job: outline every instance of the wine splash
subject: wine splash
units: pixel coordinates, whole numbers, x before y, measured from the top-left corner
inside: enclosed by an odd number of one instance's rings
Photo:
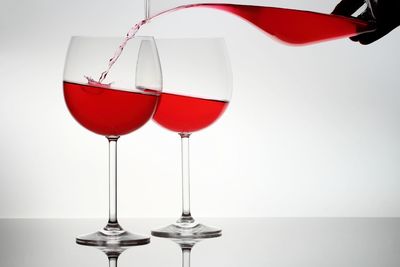
[[[114,64],[117,60],[122,52],[128,41],[134,37],[141,27],[152,19],[166,13],[194,7],[203,7],[216,9],[230,13],[242,18],[276,39],[284,43],[291,45],[306,45],[329,40],[354,36],[364,32],[373,31],[372,25],[368,22],[353,18],[330,14],[325,14],[308,11],[274,7],[230,4],[191,4],[177,7],[157,14],[152,17],[142,20],[131,28],[126,35],[124,39],[115,52],[113,57],[109,61],[108,67],[101,75],[98,81],[101,84]],[[88,78],[88,82],[96,82],[92,79]]]

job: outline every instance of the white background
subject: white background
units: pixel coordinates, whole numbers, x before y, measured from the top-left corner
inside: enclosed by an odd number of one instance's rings
[[[191,142],[192,196],[192,212],[196,216],[400,216],[400,63],[399,53],[400,33],[398,29],[372,45],[362,46],[345,39],[304,47],[294,47],[282,45],[236,17],[216,10],[192,9],[163,16],[143,27],[141,34],[159,37],[226,37],[234,76],[234,94],[229,108],[221,119],[206,130],[193,134]],[[132,24],[142,18],[143,2],[134,0],[98,1],[1,0],[0,16],[0,217],[107,217],[108,194],[107,163],[107,143],[105,138],[91,133],[75,122],[65,106],[62,91],[63,66],[70,35],[123,36]],[[178,136],[150,122],[141,129],[119,140],[119,216],[124,217],[178,217],[180,210],[180,144]]]

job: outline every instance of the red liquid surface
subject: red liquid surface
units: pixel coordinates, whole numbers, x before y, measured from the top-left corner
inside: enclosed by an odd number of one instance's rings
[[[172,131],[180,133],[191,133],[202,129],[210,125],[222,115],[228,104],[228,102],[224,101],[212,100],[186,96],[172,94],[166,93],[162,93],[159,100],[153,119],[162,126]]]
[[[83,126],[89,130],[98,134],[108,136],[117,136],[127,134],[143,126],[152,116],[158,100],[158,96],[154,94],[148,94],[108,89],[96,86],[64,82],[64,95],[66,103],[70,112],[77,121]]]
[[[182,6],[169,11],[171,11],[194,7],[207,7],[225,11],[236,15],[253,24],[265,32],[285,43],[295,45],[304,45],[329,40],[353,36],[366,31],[371,30],[371,25],[364,21],[347,17],[329,14],[325,14],[307,11],[290,9],[261,6],[242,5],[232,4],[195,4],[193,5]],[[163,12],[154,17],[166,13]]]

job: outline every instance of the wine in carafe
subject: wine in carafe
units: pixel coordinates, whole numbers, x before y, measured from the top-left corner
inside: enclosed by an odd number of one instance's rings
[[[167,1],[163,0],[145,0],[145,12],[146,20],[150,20],[167,13],[189,8],[209,8],[223,11],[235,15],[252,24],[267,34],[287,44],[296,45],[305,45],[323,41],[354,36],[364,32],[373,30],[371,23],[354,18],[329,14],[334,8],[338,1],[318,1],[312,0],[290,1],[281,0],[279,1],[235,1],[222,0],[217,3],[207,0],[171,0]],[[366,9],[370,7],[366,4],[361,9]],[[363,10],[359,10],[358,12],[363,12]]]

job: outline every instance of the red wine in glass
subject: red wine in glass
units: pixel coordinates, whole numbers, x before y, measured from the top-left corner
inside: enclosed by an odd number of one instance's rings
[[[209,126],[223,114],[227,107],[232,94],[232,75],[230,67],[229,58],[224,40],[220,38],[188,38],[184,39],[157,39],[157,44],[163,71],[163,91],[160,96],[153,119],[161,126],[178,134],[181,140],[182,194],[182,212],[180,218],[174,223],[152,231],[152,235],[160,237],[194,239],[216,237],[221,235],[221,230],[198,222],[191,216],[190,201],[190,185],[189,140],[192,134]]]
[[[227,107],[228,101],[213,100],[188,96],[166,93],[162,93],[153,118],[158,124],[172,131],[180,133],[191,133],[202,129],[209,126],[221,116]]]
[[[103,57],[115,48],[120,42],[120,38],[104,37],[93,37],[77,36],[71,38],[64,69],[63,86],[65,102],[71,114],[82,126],[95,133],[105,136],[108,140],[109,150],[108,174],[109,178],[109,205],[108,220],[105,227],[97,231],[76,237],[76,243],[83,245],[106,247],[121,247],[146,244],[150,242],[149,237],[135,234],[123,229],[118,222],[117,209],[117,142],[121,135],[124,135],[136,130],[145,124],[152,116],[155,110],[162,86],[161,68],[155,40],[151,37],[134,37],[124,50],[125,52],[121,57],[108,76],[108,84],[97,82],[84,75],[97,73],[105,61]],[[94,188],[99,187],[95,183]]]
[[[118,136],[127,134],[141,127],[150,119],[153,114],[158,97],[155,93],[145,92],[135,92],[118,90],[87,84],[79,84],[64,81],[64,93],[65,101],[70,112],[77,121],[83,126],[89,130],[98,134],[106,136]]]

